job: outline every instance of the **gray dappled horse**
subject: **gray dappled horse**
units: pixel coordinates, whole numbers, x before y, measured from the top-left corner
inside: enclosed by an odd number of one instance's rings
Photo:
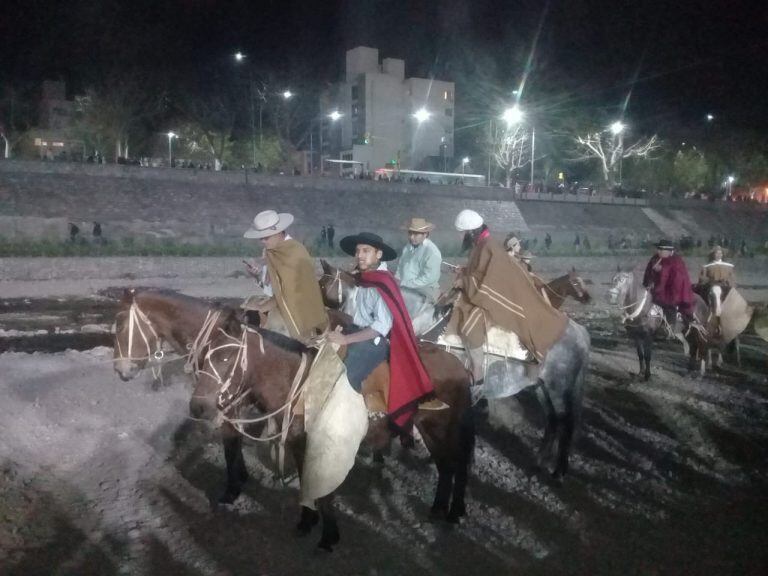
[[[552,346],[543,362],[539,366],[538,377],[532,378],[525,375],[524,364],[511,360],[519,370],[507,372],[515,381],[511,387],[517,391],[536,385],[536,394],[545,416],[545,430],[539,453],[539,463],[542,468],[552,468],[553,478],[560,479],[567,473],[569,452],[580,415],[584,385],[589,358],[590,338],[587,329],[570,319],[563,336]],[[321,290],[328,306],[343,304],[354,298],[356,288],[351,274],[335,268],[321,260],[324,274],[321,283]],[[448,321],[453,304],[453,297],[448,304],[442,305],[439,301],[430,315],[426,331],[421,334],[422,341],[435,342]],[[557,454],[555,454],[555,441],[557,441]]]

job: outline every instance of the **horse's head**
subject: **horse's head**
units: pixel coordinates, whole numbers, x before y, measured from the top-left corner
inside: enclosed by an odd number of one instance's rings
[[[241,318],[236,310],[226,310],[222,312],[223,320],[216,333],[212,335],[201,367],[198,372],[198,380],[189,404],[190,414],[196,418],[211,420],[221,411],[228,409],[240,394],[247,365],[247,346],[245,340],[247,336],[247,329],[241,322]]]
[[[567,290],[567,294],[583,304],[591,302],[592,298],[586,287],[586,283],[576,272],[575,268],[572,268],[567,275],[568,283]]]
[[[121,310],[117,313],[115,321],[114,362],[114,369],[123,381],[127,381],[135,377],[146,365],[151,358],[158,359],[162,357],[161,340],[156,328],[149,316],[146,309],[142,309],[135,289],[126,289],[121,302]]]
[[[621,305],[624,301],[627,295],[631,289],[634,281],[633,274],[630,272],[624,272],[618,271],[614,275],[611,281],[611,286],[608,291],[608,298],[611,305]]]
[[[335,309],[341,309],[343,305],[348,299],[352,291],[356,289],[356,285],[353,275],[348,272],[332,266],[326,261],[321,259],[323,273],[319,281],[324,304],[330,308]]]

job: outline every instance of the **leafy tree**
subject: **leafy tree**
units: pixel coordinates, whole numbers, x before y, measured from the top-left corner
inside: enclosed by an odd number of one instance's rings
[[[679,150],[675,155],[673,163],[673,175],[676,186],[686,192],[692,191],[696,192],[700,191],[706,187],[708,181],[709,171],[709,167],[704,154],[694,147],[686,150]]]

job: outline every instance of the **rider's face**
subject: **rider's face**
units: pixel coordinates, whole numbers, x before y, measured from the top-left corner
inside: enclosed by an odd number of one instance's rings
[[[382,251],[372,246],[364,244],[358,244],[356,248],[355,257],[358,268],[361,272],[378,268],[379,263],[383,255]]]
[[[282,232],[265,238],[261,238],[260,241],[265,248],[270,249],[274,248],[281,242],[285,239],[285,234],[286,233]]]
[[[672,251],[670,250],[660,249],[656,251],[660,258],[666,258],[671,256],[672,255]]]
[[[408,231],[409,240],[410,244],[415,247],[421,245],[428,235],[425,233],[413,231]]]
[[[723,258],[723,254],[722,250],[718,250],[714,252],[714,256],[715,260],[720,260]]]

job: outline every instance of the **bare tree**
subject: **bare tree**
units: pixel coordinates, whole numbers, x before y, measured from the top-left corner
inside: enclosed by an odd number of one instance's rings
[[[85,97],[78,99],[78,110],[81,131],[90,133],[94,141],[107,141],[114,145],[115,159],[129,156],[131,139],[142,125],[156,118],[164,109],[166,101],[166,93],[147,84],[147,80],[136,74],[125,74],[121,76],[114,76],[98,88],[88,90]]]
[[[531,156],[530,149],[530,141],[529,132],[523,127],[521,123],[516,123],[512,125],[505,125],[503,129],[497,131],[492,137],[493,155],[498,166],[504,170],[505,174],[507,188],[511,187],[512,173],[530,163]]]
[[[32,125],[33,117],[30,103],[32,99],[28,89],[5,85],[0,93],[0,139],[2,143],[2,158],[11,159],[15,147]]]
[[[577,148],[577,156],[574,160],[583,161],[597,159],[600,163],[604,181],[611,186],[617,184],[616,175],[623,159],[632,158],[650,159],[652,152],[660,148],[661,142],[656,134],[647,139],[642,138],[626,147],[623,133],[615,133],[609,130],[598,132],[589,132],[582,136],[578,135],[574,137]]]

